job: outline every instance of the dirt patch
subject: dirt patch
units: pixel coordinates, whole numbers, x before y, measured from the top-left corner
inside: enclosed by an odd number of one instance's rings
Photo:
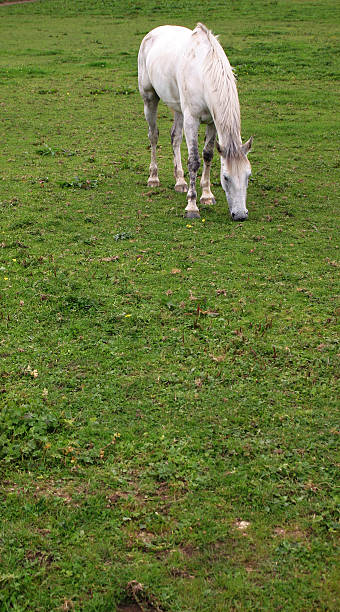
[[[36,0],[6,0],[4,1],[0,0],[0,7],[3,6],[8,6],[20,4],[24,4],[38,1]]]
[[[157,488],[155,492],[155,494],[165,500],[166,500],[170,497],[171,491],[169,485],[165,482],[161,482]]]
[[[190,558],[191,558],[197,555],[198,553],[198,548],[197,548],[190,544],[180,545],[179,549],[185,557]]]
[[[51,534],[51,530],[50,529],[40,528],[36,528],[36,532],[43,537],[47,537]]]
[[[145,531],[140,531],[137,535],[137,540],[138,540],[144,544],[151,544],[156,537],[153,533]]]
[[[48,498],[57,498],[62,500],[67,504],[71,504],[78,507],[80,505],[79,500],[75,501],[72,495],[77,495],[85,498],[91,494],[88,490],[87,486],[81,485],[82,486],[77,485],[72,481],[65,482],[61,481],[56,481],[52,480],[41,481],[37,484],[33,485],[33,484],[21,486],[15,483],[5,482],[1,489],[4,493],[11,494],[15,494],[19,496],[26,495],[31,495],[36,499],[45,497]]]
[[[54,560],[54,558],[53,554],[42,551],[27,551],[26,555],[25,556],[27,560],[33,563],[36,563],[40,565],[48,565],[48,566],[52,564]]]
[[[117,612],[164,612],[164,609],[158,600],[153,594],[146,590],[144,586],[136,580],[131,580],[126,586],[127,599],[117,606]]]
[[[129,494],[121,491],[115,491],[114,493],[110,492],[110,493],[106,495],[106,508],[110,508],[114,506],[120,501],[123,499],[127,499],[129,496]]]
[[[54,498],[63,500],[65,504],[69,504],[78,507],[90,496],[99,495],[106,493],[105,500],[107,508],[113,507],[122,500],[128,499],[132,495],[138,496],[133,494],[119,490],[105,489],[91,489],[87,483],[79,484],[79,481],[71,480],[56,480],[52,479],[44,480],[42,479],[37,482],[22,485],[9,481],[4,481],[0,489],[4,494],[14,494],[20,496],[32,496],[35,498]],[[143,497],[142,501],[145,501]],[[136,501],[136,507],[138,506]]]
[[[14,0],[12,1],[8,0],[4,2],[1,2],[1,0],[0,1],[0,6],[7,6],[19,4],[23,4],[32,2],[36,2],[38,0]]]
[[[303,540],[308,539],[308,532],[302,530],[296,527],[285,527],[287,528],[276,527],[273,531],[274,536],[279,537],[286,538],[294,540]]]
[[[232,561],[234,557],[236,551],[239,545],[239,540],[235,538],[228,538],[228,540],[217,540],[209,544],[206,548],[207,557],[211,563],[219,562],[221,559],[225,560],[227,559]]]
[[[124,603],[119,605],[116,607],[117,612],[141,612],[142,608],[138,605],[135,603]]]
[[[211,566],[222,562],[227,565],[238,569],[242,568],[250,575],[255,575],[261,566],[262,560],[256,548],[255,544],[248,539],[244,540],[239,537],[231,538],[231,537],[225,540],[218,540],[206,546],[204,562]]]
[[[178,578],[193,579],[196,577],[192,574],[191,574],[187,571],[180,568],[173,567],[170,569],[170,573],[173,577]]]

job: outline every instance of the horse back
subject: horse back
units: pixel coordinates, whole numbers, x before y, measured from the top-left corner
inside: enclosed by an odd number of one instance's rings
[[[187,47],[192,35],[192,31],[186,28],[178,26],[160,26],[147,34],[141,44],[138,56],[138,75],[139,89],[142,96],[147,95],[148,91],[154,90],[157,94],[168,106],[174,110],[180,111],[180,96],[178,78],[178,67]]]

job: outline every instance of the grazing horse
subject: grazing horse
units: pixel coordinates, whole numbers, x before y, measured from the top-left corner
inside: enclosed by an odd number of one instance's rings
[[[195,218],[200,216],[196,201],[196,178],[200,163],[198,148],[198,129],[201,122],[207,124],[203,154],[203,170],[200,184],[202,188],[201,204],[208,205],[216,202],[210,187],[210,169],[213,156],[216,133],[219,139],[216,145],[221,161],[221,184],[226,194],[232,220],[239,221],[247,220],[246,196],[248,180],[252,170],[247,156],[251,148],[252,138],[242,145],[240,130],[240,110],[235,78],[229,62],[217,38],[202,24],[198,23],[194,30],[178,26],[169,25],[157,27],[146,35],[141,44],[138,56],[138,78],[139,90],[144,102],[144,113],[149,126],[149,136],[151,147],[151,160],[148,186],[154,187],[159,185],[158,170],[156,160],[156,147],[158,139],[157,116],[159,98],[174,111],[174,121],[171,132],[171,138],[174,157],[175,190],[179,192],[187,192],[187,204],[184,215],[188,218]],[[188,149],[189,189],[184,177],[180,149],[184,129]]]

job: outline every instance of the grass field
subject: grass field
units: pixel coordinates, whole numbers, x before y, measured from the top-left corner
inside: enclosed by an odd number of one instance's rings
[[[338,354],[338,214],[339,144],[336,116],[339,93],[339,7],[334,0],[180,1],[44,0],[0,9],[0,213],[0,354],[1,360],[0,399],[0,611],[49,610],[210,612],[235,610],[334,611],[339,609],[337,541],[337,444],[336,361]],[[170,140],[171,113],[160,104],[159,189],[147,189],[149,155],[146,124],[137,87],[136,55],[143,35],[158,24],[175,23],[192,27],[201,20],[217,33],[237,74],[244,141],[253,135],[252,176],[248,191],[249,220],[242,224],[232,223],[219,181],[219,162],[215,154],[213,176],[216,207],[202,210],[200,221],[184,220],[185,196],[175,193]]]

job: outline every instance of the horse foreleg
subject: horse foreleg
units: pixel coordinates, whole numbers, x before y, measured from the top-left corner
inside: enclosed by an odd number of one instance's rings
[[[148,134],[151,147],[151,161],[149,169],[149,173],[148,186],[153,187],[159,186],[158,170],[156,158],[156,150],[159,132],[157,126],[157,109],[159,101],[158,95],[154,92],[144,97],[144,113],[149,126]]]
[[[214,147],[216,135],[216,130],[214,124],[210,124],[212,125],[207,125],[205,139],[205,143],[203,151],[203,170],[200,185],[202,189],[202,195],[200,199],[200,204],[208,205],[215,204],[215,198],[211,191],[210,182],[210,172],[214,151]]]
[[[184,129],[188,150],[188,166],[190,179],[190,183],[187,198],[187,205],[185,211],[185,216],[188,218],[200,218],[199,210],[196,203],[197,196],[196,189],[196,183],[197,173],[200,166],[200,160],[198,148],[198,135],[199,121],[190,115],[186,115],[184,118]]]
[[[171,131],[171,141],[173,150],[174,160],[174,174],[176,182],[175,186],[175,190],[182,193],[187,192],[188,186],[184,178],[184,175],[181,158],[181,153],[180,149],[182,140],[183,132],[183,114],[179,112],[175,112],[174,118],[174,122]]]

